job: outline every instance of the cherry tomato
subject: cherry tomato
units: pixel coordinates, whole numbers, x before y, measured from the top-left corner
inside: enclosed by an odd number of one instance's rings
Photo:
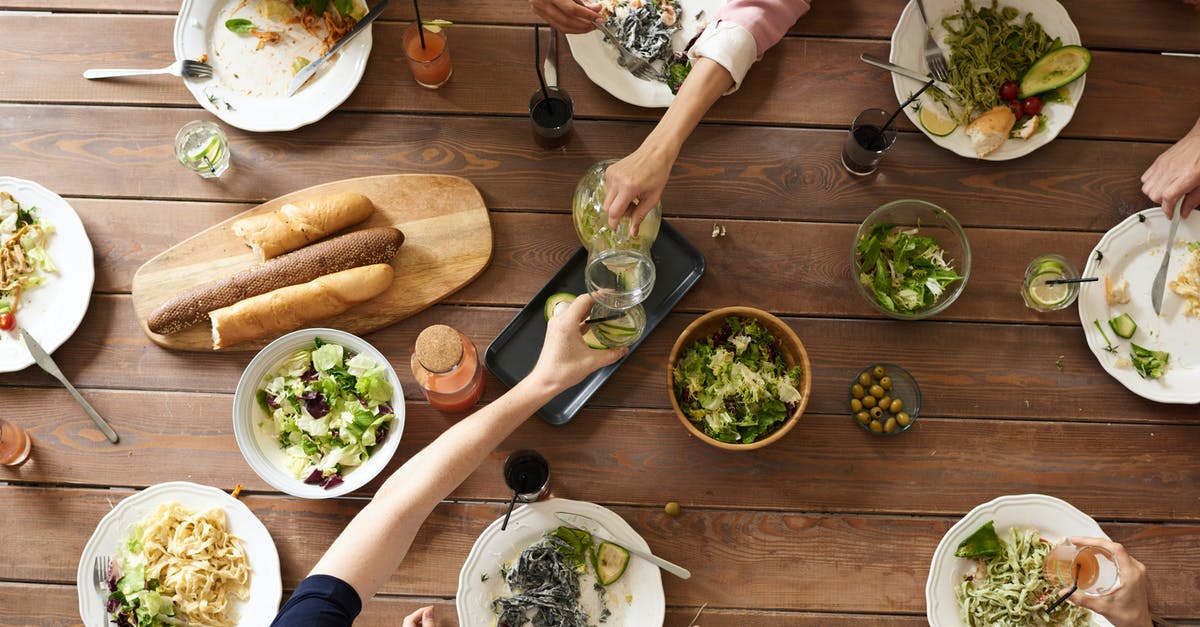
[[[1020,100],[1012,100],[1007,103],[1017,119],[1021,118],[1023,114],[1023,106]]]
[[[7,313],[0,313],[0,330],[7,331],[12,331],[15,327],[15,316],[11,313],[5,312]]]
[[[1025,114],[1030,116],[1034,116],[1039,114],[1043,107],[1043,103],[1041,99],[1035,96],[1032,96],[1025,99],[1022,104],[1022,107]]]
[[[1019,86],[1017,82],[1009,79],[1002,84],[999,90],[1000,99],[1007,101],[1016,100],[1019,94]]]

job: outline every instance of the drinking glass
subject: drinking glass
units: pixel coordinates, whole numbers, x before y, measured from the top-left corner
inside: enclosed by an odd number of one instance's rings
[[[219,126],[213,122],[202,120],[194,120],[184,125],[177,133],[174,145],[176,158],[183,165],[205,178],[216,178],[229,168],[230,156],[227,138]]]
[[[868,109],[861,112],[854,120],[846,137],[841,156],[842,164],[853,175],[864,176],[873,173],[885,152],[894,144],[897,135],[894,121],[884,129],[884,125],[891,116],[890,112],[879,109]]]
[[[544,149],[555,149],[568,144],[573,127],[573,101],[565,91],[555,87],[547,87],[545,95],[540,88],[530,98],[529,109],[535,141]]]
[[[0,465],[9,466],[17,466],[26,461],[31,451],[32,442],[27,432],[13,423],[0,419]]]
[[[623,216],[615,229],[609,226],[609,218],[603,207],[605,192],[604,172],[615,160],[598,162],[590,167],[577,186],[573,201],[573,219],[577,235],[589,252],[585,275],[585,286],[597,302],[612,310],[623,310],[646,300],[653,289],[656,273],[650,251],[661,224],[661,202],[653,208],[645,217],[636,236],[631,234],[631,221],[628,215]]]
[[[422,27],[417,23],[412,23],[404,32],[402,38],[402,47],[414,78],[421,86],[432,89],[437,89],[449,80],[453,69],[445,30],[435,26],[425,26],[423,42],[418,29]]]
[[[544,457],[534,450],[519,450],[510,454],[505,462],[503,472],[506,485],[517,494],[517,499],[527,503],[537,501],[549,495],[549,484],[550,472],[548,463]]]
[[[1057,254],[1041,255],[1032,260],[1025,271],[1021,293],[1026,306],[1040,312],[1047,312],[1063,309],[1075,302],[1079,292],[1078,283],[1046,285],[1046,281],[1056,279],[1071,279],[1078,278],[1078,273],[1068,260]]]
[[[1058,587],[1065,588],[1073,585],[1078,573],[1078,590],[1089,596],[1103,596],[1115,588],[1120,582],[1118,567],[1111,553],[1105,549],[1097,546],[1076,546],[1066,541],[1053,548],[1044,560],[1044,570],[1048,579]]]
[[[603,319],[592,327],[593,333],[597,340],[607,348],[620,348],[632,345],[641,337],[646,325],[646,316],[641,303],[622,310],[610,309],[599,303],[595,303],[589,317]]]

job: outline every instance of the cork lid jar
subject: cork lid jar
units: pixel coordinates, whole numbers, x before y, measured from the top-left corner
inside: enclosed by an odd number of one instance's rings
[[[432,373],[444,373],[451,370],[460,363],[464,350],[462,336],[454,329],[446,325],[438,324],[426,328],[419,335],[416,341],[414,355],[418,362],[427,370]]]

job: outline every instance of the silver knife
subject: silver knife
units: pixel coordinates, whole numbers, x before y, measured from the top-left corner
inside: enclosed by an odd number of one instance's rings
[[[690,571],[673,563],[647,552],[636,549],[599,535],[594,530],[598,528],[607,531],[600,522],[586,516],[564,512],[556,512],[555,517],[573,527],[589,532],[597,542],[606,542],[620,546],[633,555],[645,560],[674,575],[683,579],[689,579],[691,575]]]
[[[1161,315],[1162,304],[1165,288],[1167,273],[1171,255],[1171,251],[1179,223],[1181,219],[1181,212],[1184,196],[1181,196],[1175,206],[1173,216],[1171,220],[1167,242],[1160,267],[1153,281],[1151,294],[1153,307],[1156,314]]]
[[[896,74],[917,80],[923,83],[934,80],[934,86],[949,96],[953,96],[954,94],[952,86],[945,82],[937,80],[913,70],[900,66],[896,65],[867,53],[860,54],[860,60],[868,64],[883,69],[888,70]]]
[[[20,333],[23,341],[39,367],[62,383],[110,442],[117,443],[119,438],[115,432],[66,378],[53,360],[25,329],[21,328]]]
[[[373,8],[323,55],[303,68],[295,75],[288,88],[286,96],[290,97],[313,76],[320,66],[332,57],[338,50],[352,39],[373,21],[380,16],[390,0],[381,0],[378,4]]]
[[[558,32],[551,26],[550,33],[549,45],[546,58],[543,65],[543,74],[547,87],[553,88],[557,87],[557,42]]]

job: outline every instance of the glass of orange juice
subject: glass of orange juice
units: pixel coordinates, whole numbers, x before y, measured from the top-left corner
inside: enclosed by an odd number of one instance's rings
[[[1107,550],[1097,546],[1076,546],[1068,542],[1063,542],[1053,548],[1044,560],[1044,571],[1049,581],[1062,588],[1071,587],[1078,576],[1078,590],[1090,596],[1102,596],[1113,590],[1120,582],[1118,567],[1112,554]]]
[[[417,21],[404,30],[402,43],[405,55],[416,82],[426,88],[435,89],[447,83],[453,71],[445,30],[438,26],[429,24],[423,26]]]

